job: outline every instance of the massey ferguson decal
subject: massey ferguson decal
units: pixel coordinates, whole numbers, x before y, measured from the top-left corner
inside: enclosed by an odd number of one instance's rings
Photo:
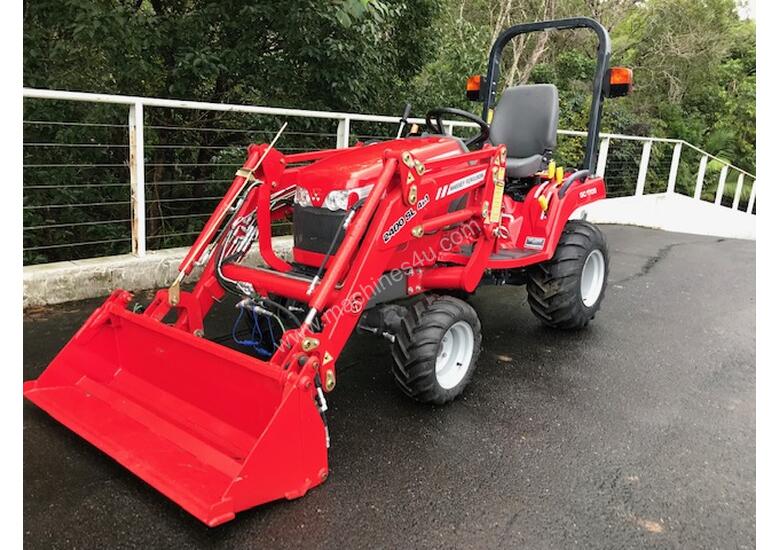
[[[427,194],[418,201],[416,207],[411,207],[403,213],[403,215],[396,220],[383,234],[383,239],[384,243],[388,243],[408,222],[416,216],[418,212],[424,208],[430,201],[430,196]]]
[[[439,188],[436,195],[436,200],[438,200],[462,190],[479,184],[483,180],[487,170],[484,169],[454,181]]]

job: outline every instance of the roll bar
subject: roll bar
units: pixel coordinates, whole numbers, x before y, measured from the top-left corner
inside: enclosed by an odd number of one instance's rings
[[[482,118],[489,122],[492,109],[495,103],[500,72],[500,62],[503,49],[509,41],[518,35],[541,31],[584,28],[588,28],[594,31],[598,37],[597,64],[593,84],[593,93],[589,119],[585,155],[582,167],[592,173],[595,167],[598,139],[601,123],[602,108],[604,97],[604,86],[608,71],[611,53],[611,42],[607,31],[600,23],[593,19],[585,17],[570,18],[521,24],[510,27],[501,33],[493,45],[489,54],[487,80],[487,88],[484,98]]]

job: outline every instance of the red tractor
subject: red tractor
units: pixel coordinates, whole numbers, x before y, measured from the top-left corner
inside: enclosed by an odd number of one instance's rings
[[[128,307],[134,296],[118,289],[97,309],[38,379],[24,383],[24,396],[212,527],[232,519],[236,512],[279,498],[295,499],[326,479],[328,438],[325,395],[336,387],[338,357],[355,328],[390,340],[393,373],[402,392],[419,401],[441,405],[461,395],[473,374],[481,349],[481,326],[476,311],[463,299],[481,284],[526,285],[532,311],[544,324],[561,329],[583,328],[599,310],[607,280],[608,254],[604,236],[592,223],[569,219],[576,208],[605,197],[605,181],[593,173],[603,98],[627,94],[631,86],[630,70],[609,68],[610,44],[606,29],[591,19],[579,18],[511,26],[491,48],[487,77],[469,78],[469,95],[484,103],[483,116],[444,107],[428,112],[424,132],[412,125],[404,138],[287,156],[268,144],[250,146],[244,164],[180,266],[178,279],[142,310]],[[579,170],[554,169],[558,109],[557,89],[547,84],[511,87],[495,103],[501,53],[508,40],[527,32],[588,27],[598,35],[599,45],[584,162]],[[238,306],[236,342],[252,349],[249,355],[210,341],[203,320],[215,303],[232,297]],[[271,222],[293,216],[294,244],[291,262],[278,257],[272,248]],[[465,141],[445,134],[443,117],[460,116],[479,125],[479,134]],[[196,263],[206,266],[196,285],[186,292],[179,287]],[[265,266],[258,269],[241,263],[256,241]]]

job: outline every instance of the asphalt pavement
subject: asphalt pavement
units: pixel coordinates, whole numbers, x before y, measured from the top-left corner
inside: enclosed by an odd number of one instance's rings
[[[388,344],[371,336],[354,335],[339,362],[338,386],[329,398],[330,474],[328,481],[296,501],[280,501],[238,514],[236,519],[213,530],[205,527],[160,494],[29,403],[24,402],[24,541],[27,548],[532,548],[746,548],[755,547],[755,243],[622,226],[603,226],[611,256],[610,284],[601,312],[586,330],[570,334],[545,328],[529,312],[524,287],[482,287],[471,300],[483,323],[483,349],[475,375],[462,398],[446,407],[423,406],[407,400],[393,385]],[[24,380],[37,376],[101,300],[92,300],[24,312]]]

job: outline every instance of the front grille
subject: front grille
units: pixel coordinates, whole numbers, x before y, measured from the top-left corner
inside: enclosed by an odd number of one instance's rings
[[[346,215],[346,211],[332,211],[327,209],[295,205],[294,209],[293,228],[294,246],[300,249],[323,254],[327,252],[336,233],[343,222]],[[343,237],[343,232],[337,242],[337,248]]]

